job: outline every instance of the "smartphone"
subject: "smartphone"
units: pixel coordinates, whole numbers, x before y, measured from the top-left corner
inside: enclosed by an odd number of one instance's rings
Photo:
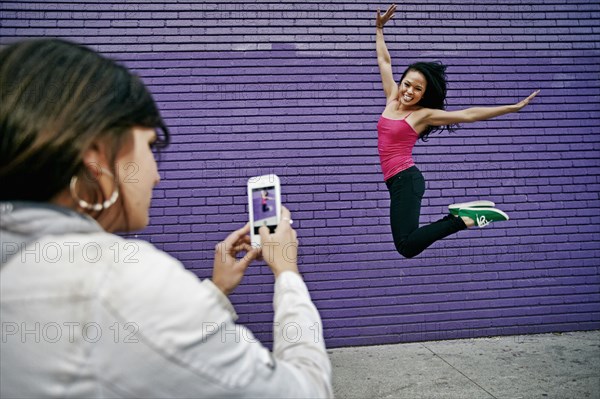
[[[281,212],[280,178],[274,174],[258,176],[249,178],[247,185],[249,212],[249,217],[251,226],[251,245],[256,247],[261,245],[259,230],[261,226],[267,226],[272,234],[280,220]]]

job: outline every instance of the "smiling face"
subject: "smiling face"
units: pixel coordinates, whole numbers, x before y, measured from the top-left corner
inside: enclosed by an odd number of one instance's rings
[[[423,74],[414,70],[409,70],[405,75],[399,86],[399,95],[398,95],[400,103],[404,106],[413,106],[419,103],[423,96],[427,87],[427,82]]]

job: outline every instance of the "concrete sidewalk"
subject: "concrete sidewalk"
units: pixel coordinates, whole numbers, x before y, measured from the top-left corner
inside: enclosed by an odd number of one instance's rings
[[[600,398],[600,331],[546,334],[429,342],[378,346],[345,348],[329,350],[333,366],[333,377],[334,391],[337,399],[350,398],[370,399],[383,398],[429,399],[434,398],[503,398],[507,399],[530,398],[554,398],[558,399],[575,398]]]

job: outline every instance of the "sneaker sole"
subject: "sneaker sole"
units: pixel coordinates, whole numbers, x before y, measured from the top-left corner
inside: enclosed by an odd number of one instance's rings
[[[479,200],[477,201],[473,201],[469,202],[452,204],[448,206],[450,212],[456,215],[461,208],[480,208],[482,207],[487,208],[491,208],[495,207],[495,203],[491,201],[483,200]]]
[[[504,212],[496,208],[491,208],[493,209],[489,209],[486,211],[493,212],[500,215],[505,218],[504,222],[509,220],[509,216]],[[476,208],[470,207],[472,208],[462,208],[462,210],[476,212],[479,210],[481,210],[481,208]]]

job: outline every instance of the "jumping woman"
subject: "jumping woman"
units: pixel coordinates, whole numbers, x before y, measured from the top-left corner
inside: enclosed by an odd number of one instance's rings
[[[445,111],[446,87],[445,66],[439,62],[418,62],[411,65],[405,70],[398,85],[394,80],[392,71],[391,58],[384,40],[383,27],[394,15],[397,5],[391,5],[383,16],[377,10],[376,27],[376,44],[378,64],[386,99],[386,106],[378,122],[378,147],[383,175],[391,197],[390,210],[391,229],[396,249],[404,257],[411,258],[419,254],[436,241],[469,227],[476,226],[483,227],[491,222],[508,220],[508,215],[496,208],[492,201],[476,201],[449,205],[450,214],[431,224],[419,227],[421,202],[425,189],[424,178],[412,159],[412,150],[418,138],[425,139],[430,133],[445,129],[451,132],[456,124],[486,120],[502,115],[519,111],[529,103],[539,92],[538,90],[525,99],[515,104],[495,107],[476,107],[455,111]]]

